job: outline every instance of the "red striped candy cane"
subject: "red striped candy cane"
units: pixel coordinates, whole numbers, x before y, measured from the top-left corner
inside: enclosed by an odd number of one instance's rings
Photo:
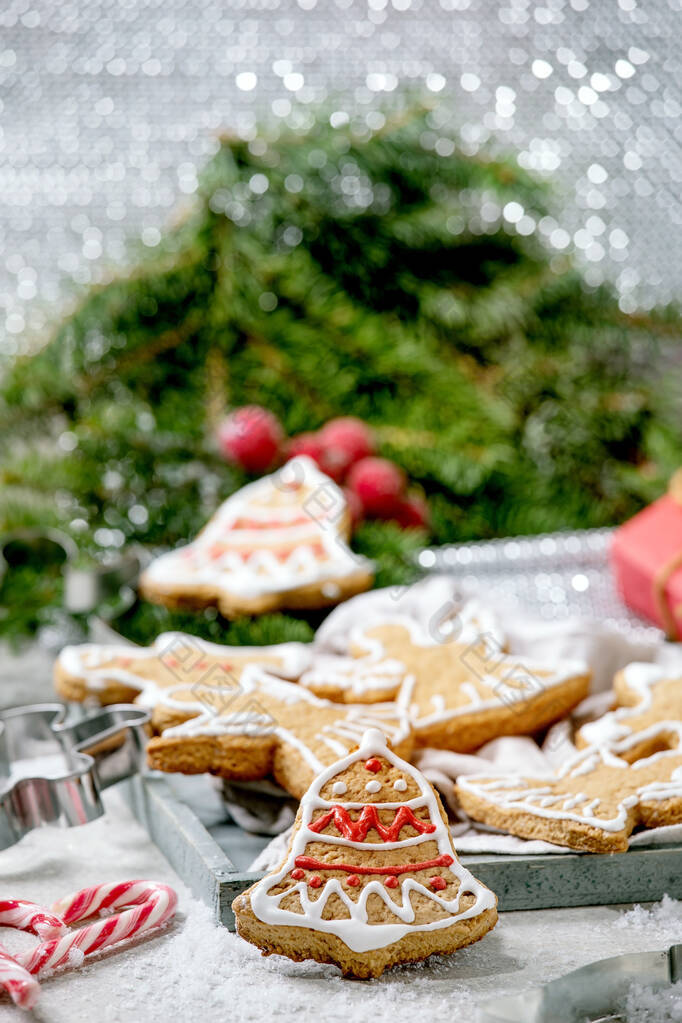
[[[66,965],[80,965],[84,957],[125,940],[162,926],[173,917],[177,902],[177,895],[170,886],[144,881],[130,881],[121,883],[95,885],[56,902],[52,908],[54,912],[60,915],[65,924],[76,923],[94,915],[121,907],[131,907],[117,914],[105,916],[75,931],[70,931],[44,942],[32,951],[18,955],[15,959],[31,974],[50,972]]]
[[[43,938],[48,938],[65,930],[65,925],[60,918],[44,908],[25,900],[0,900],[0,926],[11,927],[33,933]],[[0,945],[0,987],[8,992],[14,1003],[22,1009],[32,1009],[36,1003],[40,992],[39,982],[23,966]]]
[[[30,1009],[34,1007],[40,994],[40,986],[37,980],[23,967],[0,945],[0,989],[7,991],[15,1004],[22,1009]]]

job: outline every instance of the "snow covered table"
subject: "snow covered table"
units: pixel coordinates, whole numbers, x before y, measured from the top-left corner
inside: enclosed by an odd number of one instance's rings
[[[177,919],[167,932],[45,981],[35,1019],[58,1023],[85,1023],[95,1018],[102,1023],[142,1021],[146,1023],[273,1019],[368,1021],[390,1017],[397,1023],[413,1019],[417,1011],[426,1020],[476,1019],[473,1006],[499,994],[520,992],[597,959],[626,952],[660,949],[682,939],[682,903],[669,903],[624,914],[624,907],[597,907],[502,914],[495,930],[482,941],[449,957],[391,971],[375,982],[343,980],[336,969],[311,963],[295,964],[278,957],[262,959],[255,948],[214,924],[210,910],[192,898],[130,812],[114,788],[105,793],[107,816],[91,824],[67,831],[42,829],[0,855],[0,885],[3,895],[46,903],[90,883],[139,877],[168,882],[177,888],[180,898]],[[0,649],[0,706],[50,698],[49,657],[34,647],[18,658]],[[8,948],[24,947],[35,939],[17,932],[2,932]],[[0,1000],[0,1021],[26,1019],[5,1000]]]

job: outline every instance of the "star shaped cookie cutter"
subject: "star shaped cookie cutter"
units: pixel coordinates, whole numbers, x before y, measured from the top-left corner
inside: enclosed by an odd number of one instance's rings
[[[43,826],[71,827],[87,823],[100,817],[104,812],[100,796],[101,791],[139,771],[145,760],[146,735],[144,726],[149,722],[150,713],[138,707],[121,704],[102,709],[72,723],[65,723],[66,708],[59,702],[29,705],[0,711],[0,850],[8,848],[33,829]]]

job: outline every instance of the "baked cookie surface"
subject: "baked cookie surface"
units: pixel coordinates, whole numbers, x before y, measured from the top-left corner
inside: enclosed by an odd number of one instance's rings
[[[485,633],[464,631],[451,639],[428,635],[412,619],[397,618],[393,621],[354,630],[351,637],[351,653],[361,659],[373,658],[378,662],[388,658],[404,665],[408,677],[413,683],[409,712],[419,745],[464,752],[475,750],[489,740],[504,735],[528,734],[558,720],[587,695],[591,676],[587,664],[566,661],[552,665],[505,653],[496,636]]]
[[[239,934],[268,954],[279,953],[297,961],[309,959],[338,965],[345,975],[376,977],[393,964],[422,960],[435,953],[447,954],[482,937],[497,923],[496,897],[458,862],[439,796],[425,778],[390,749],[382,732],[372,728],[363,735],[359,748],[321,773],[303,797],[286,860],[233,902]]]
[[[350,517],[343,491],[306,456],[299,456],[286,463],[279,471],[248,485],[225,501],[193,542],[159,557],[141,574],[139,592],[149,600],[173,608],[198,608],[215,604],[226,617],[264,613],[279,609],[309,609],[333,605],[372,586],[373,564],[349,549]]]
[[[275,678],[259,667],[252,666],[244,670],[237,685],[180,685],[159,691],[149,686],[135,701],[151,709],[153,726],[160,734],[150,740],[147,751],[150,767],[163,771],[189,773],[210,773],[227,779],[252,780],[270,776],[295,797],[300,798],[317,774],[355,746],[367,728],[382,728],[396,749],[408,757],[414,746],[412,730],[407,716],[399,703],[367,705],[338,704],[318,698],[300,686]]]
[[[629,837],[636,826],[653,827],[682,822],[682,722],[658,722],[650,727],[604,746],[589,746],[568,760],[557,774],[539,777],[504,774],[485,774],[459,777],[456,792],[461,806],[473,819],[525,838],[540,839],[585,852],[621,852],[627,850]]]
[[[131,701],[145,689],[164,690],[183,684],[189,687],[199,684],[227,685],[238,682],[244,670],[250,665],[265,667],[270,674],[292,681],[298,679],[311,663],[311,645],[295,642],[259,647],[230,647],[212,643],[181,632],[170,632],[159,635],[151,646],[145,648],[132,645],[101,644],[89,643],[64,647],[56,659],[54,670],[55,689],[65,699],[78,702],[94,696],[102,705]]]
[[[578,747],[597,744],[602,745],[624,738],[635,732],[643,731],[655,723],[665,721],[682,722],[682,678],[679,673],[652,663],[636,662],[628,665],[616,674],[614,681],[614,691],[618,708],[603,715],[599,718],[584,725],[576,732],[575,742]]]

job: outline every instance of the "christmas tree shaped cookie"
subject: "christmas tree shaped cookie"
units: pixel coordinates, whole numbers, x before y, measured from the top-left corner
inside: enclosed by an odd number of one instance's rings
[[[371,728],[363,736],[360,747],[319,774],[302,800],[287,857],[283,864],[237,898],[233,904],[239,934],[268,954],[279,953],[297,961],[310,959],[338,965],[346,975],[377,977],[392,964],[422,960],[434,953],[446,954],[479,939],[496,924],[496,897],[458,862],[445,816],[437,793],[420,773],[389,750],[384,734]]]
[[[372,563],[349,550],[350,518],[343,491],[306,456],[298,456],[271,475],[248,485],[224,502],[194,542],[155,559],[140,577],[140,591],[147,599],[172,607],[199,607],[216,604],[225,616],[262,613],[281,608],[315,608],[335,604],[370,587],[373,578]]]

